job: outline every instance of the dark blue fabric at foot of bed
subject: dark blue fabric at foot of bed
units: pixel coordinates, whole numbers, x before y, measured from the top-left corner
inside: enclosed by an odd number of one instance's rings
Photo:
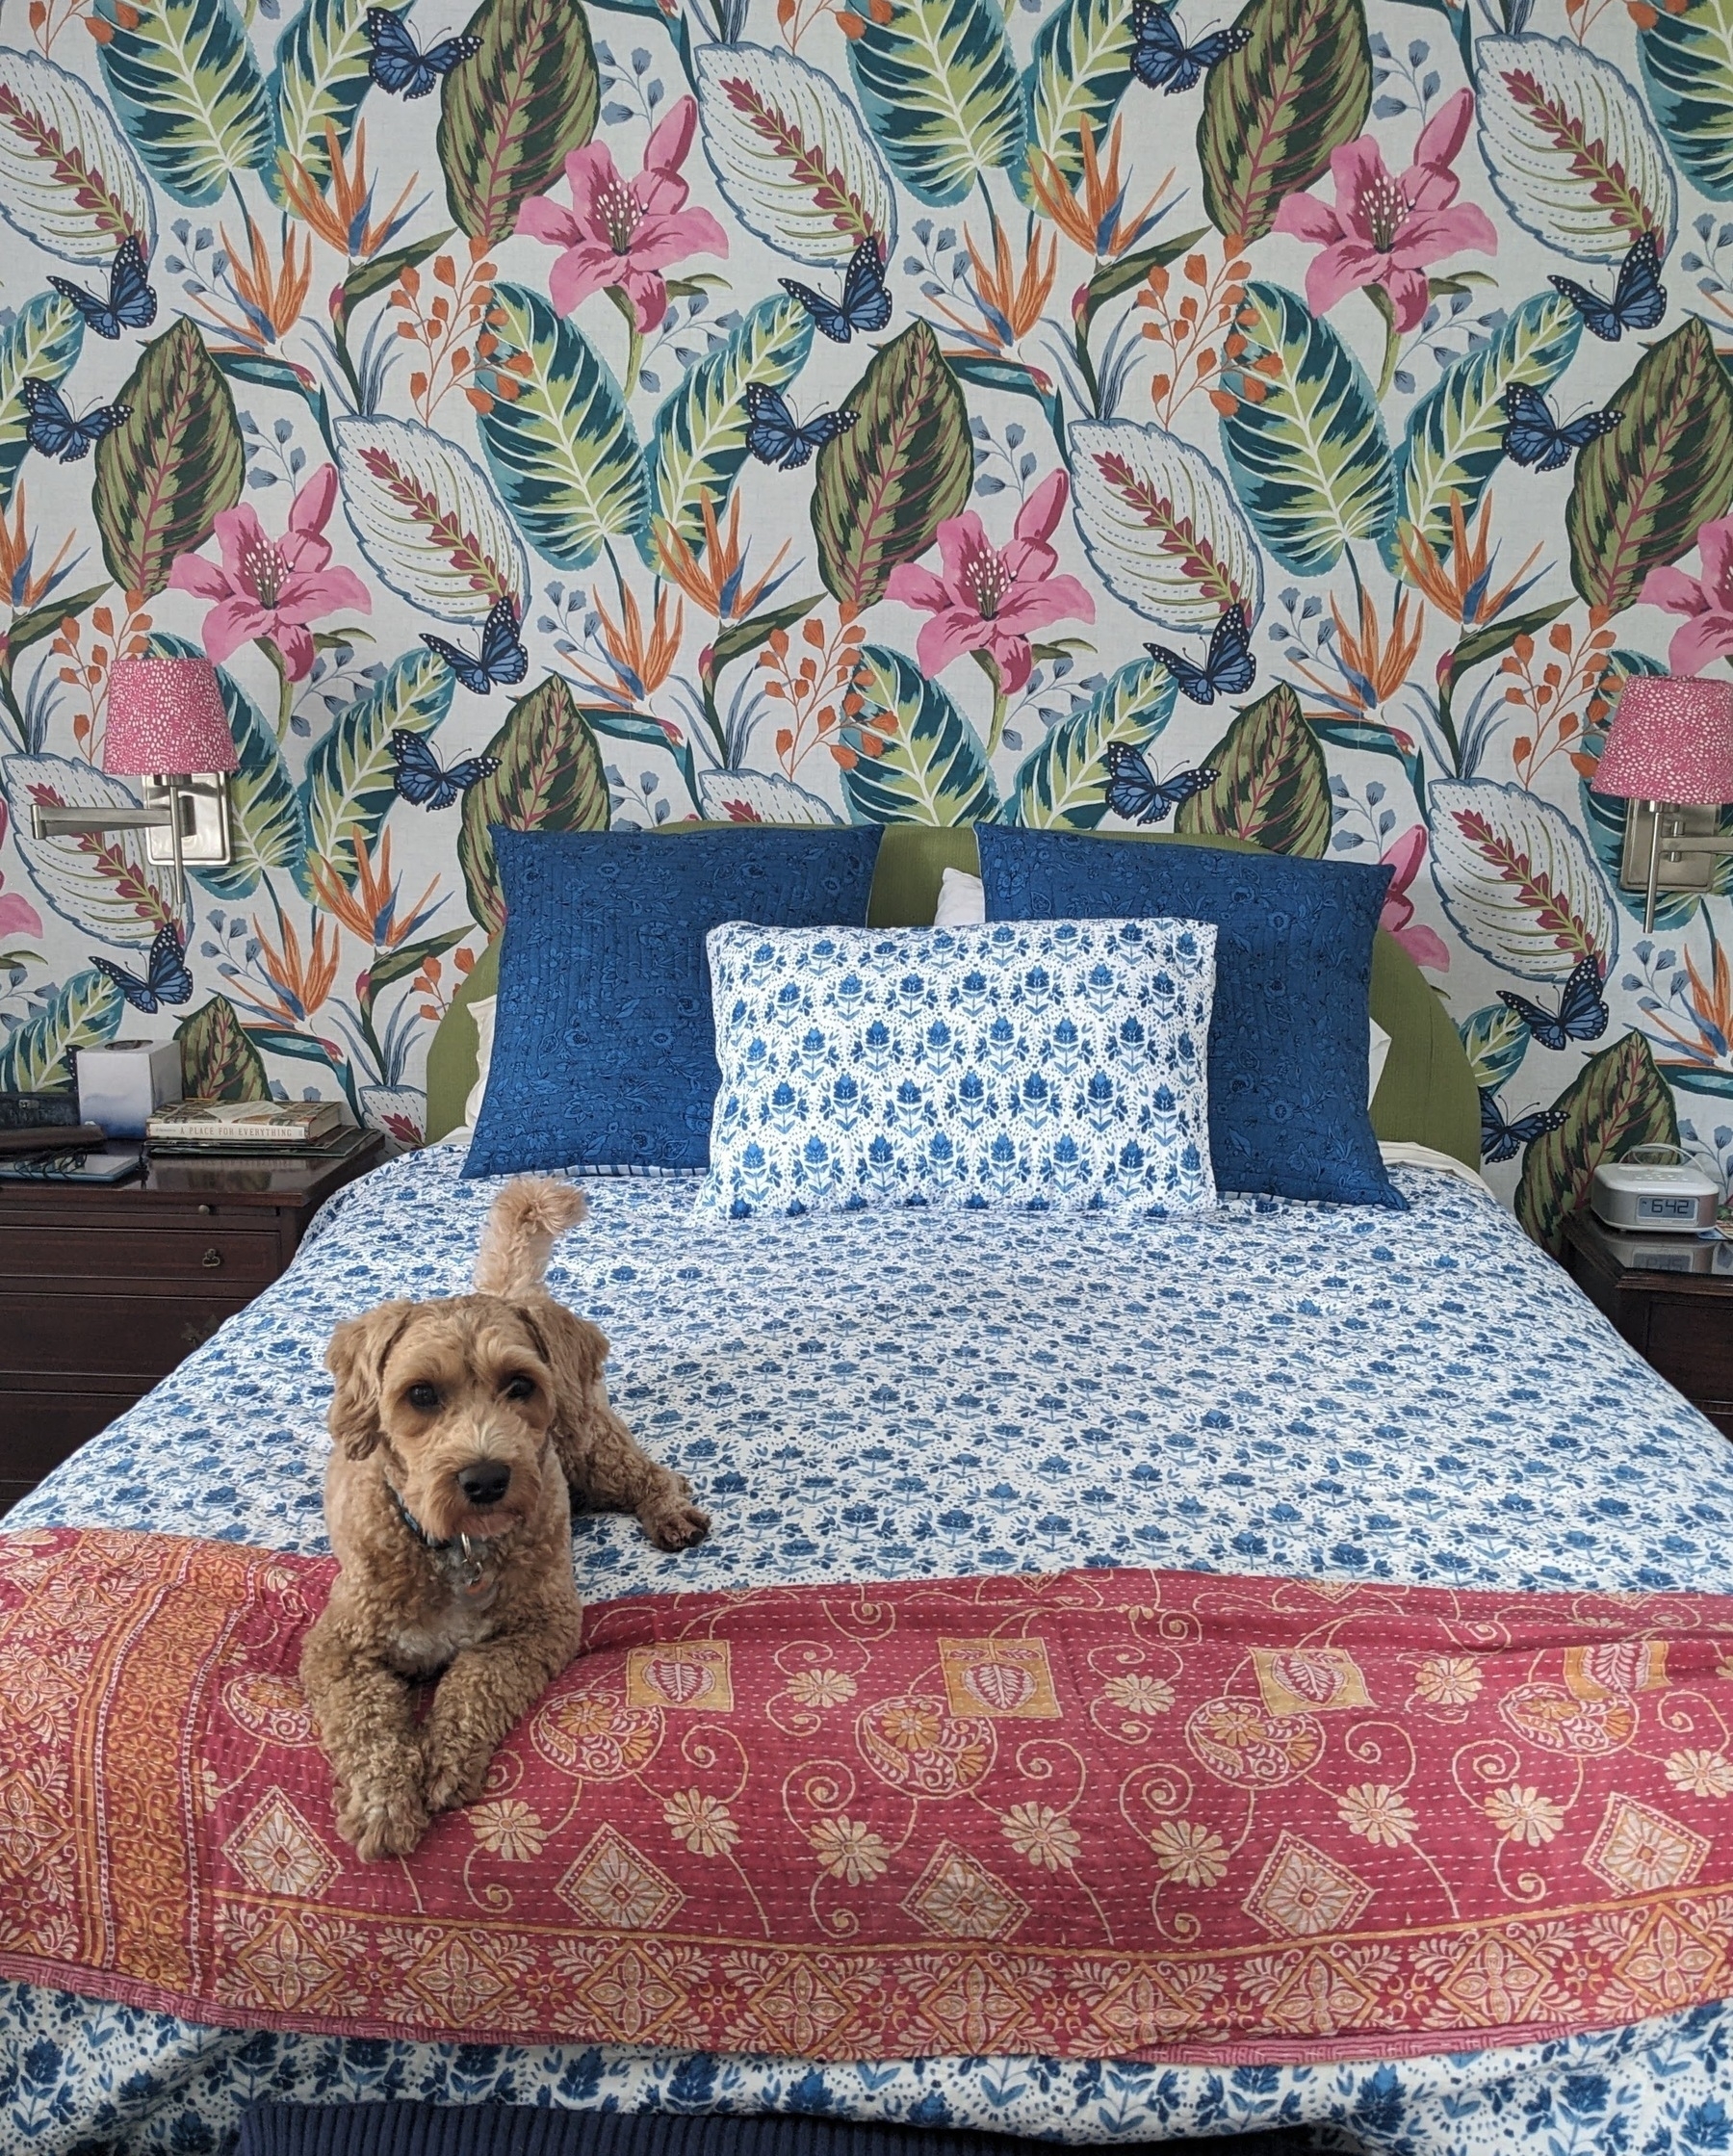
[[[258,2104],[244,2114],[234,2156],[1051,2156],[1055,2143],[1032,2139],[787,2116],[700,2116],[657,2112],[630,2114],[487,2104],[442,2106],[401,2101],[329,2105]],[[1167,2156],[1209,2150],[1220,2156],[1301,2156],[1316,2144],[1303,2130],[1163,2144]]]

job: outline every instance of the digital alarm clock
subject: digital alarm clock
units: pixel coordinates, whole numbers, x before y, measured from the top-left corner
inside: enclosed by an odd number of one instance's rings
[[[1597,1166],[1592,1176],[1591,1197],[1591,1209],[1606,1226],[1626,1233],[1634,1231],[1686,1233],[1714,1229],[1723,1194],[1720,1184],[1697,1166],[1681,1157],[1664,1162],[1629,1158]],[[1642,1151],[1673,1150],[1654,1147]]]

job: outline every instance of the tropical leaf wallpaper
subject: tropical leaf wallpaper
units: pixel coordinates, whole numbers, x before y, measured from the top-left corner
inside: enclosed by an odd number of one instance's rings
[[[1631,671],[1724,671],[1733,648],[1733,0],[1249,0],[1229,21],[1188,0],[483,0],[466,21],[326,0],[6,0],[0,76],[0,1086],[63,1085],[80,1045],[173,1027],[200,1091],[344,1094],[362,1118],[414,1139],[429,1032],[503,917],[488,824],[579,828],[704,818],[1018,822],[1087,829],[1140,819],[1395,868],[1385,918],[1449,1005],[1482,1083],[1487,1164],[1533,1233],[1550,1239],[1607,1149],[1674,1135],[1724,1174],[1733,1161],[1733,857],[1710,896],[1668,896],[1652,936],[1617,880],[1625,807],[1592,790],[1610,710]],[[232,863],[196,872],[178,914],[138,834],[36,842],[31,803],[129,804],[134,786],[101,770],[108,680],[120,655],[204,649],[217,664],[238,747]]]

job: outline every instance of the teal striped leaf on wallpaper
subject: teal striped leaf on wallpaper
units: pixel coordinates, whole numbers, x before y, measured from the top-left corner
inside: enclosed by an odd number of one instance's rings
[[[265,86],[240,13],[230,0],[96,0],[100,63],[119,117],[151,175],[176,200],[193,206],[212,203],[246,172],[268,169],[274,162],[274,136]]]
[[[1002,13],[995,0],[893,0],[885,21],[870,13],[848,43],[848,59],[868,123],[896,175],[918,200],[935,205],[958,203],[994,169],[1021,170],[1025,145],[1022,91]]]

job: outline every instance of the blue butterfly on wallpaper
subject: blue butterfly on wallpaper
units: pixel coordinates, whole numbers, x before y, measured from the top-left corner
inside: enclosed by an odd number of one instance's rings
[[[1543,472],[1560,468],[1575,453],[1618,426],[1623,411],[1610,408],[1585,414],[1562,425],[1556,419],[1545,397],[1528,385],[1513,382],[1504,393],[1501,401],[1509,420],[1502,438],[1503,449],[1517,464]]]
[[[1103,753],[1109,774],[1104,796],[1108,807],[1115,814],[1140,824],[1153,824],[1186,800],[1206,790],[1220,775],[1215,768],[1203,767],[1181,770],[1165,780],[1156,780],[1142,751],[1130,744],[1117,741],[1109,743]]]
[[[1205,70],[1250,43],[1251,30],[1240,27],[1211,32],[1188,47],[1177,26],[1172,0],[1133,0],[1132,26],[1136,41],[1131,57],[1132,71],[1145,86],[1173,94],[1192,90]]]
[[[472,757],[450,767],[443,767],[423,736],[407,730],[397,730],[390,737],[390,749],[396,767],[395,787],[399,794],[412,804],[432,811],[447,808],[472,786],[500,769],[500,760],[492,756]]]
[[[154,1015],[162,1004],[176,1005],[189,1001],[194,990],[194,978],[185,961],[183,947],[176,927],[170,922],[161,927],[151,946],[143,978],[111,961],[93,954],[90,962],[121,991],[127,1002],[146,1015]]]
[[[83,459],[93,444],[122,424],[130,414],[131,406],[117,403],[96,407],[81,417],[74,417],[57,388],[36,377],[24,377],[19,392],[27,413],[26,435],[29,446],[66,464]]]
[[[1610,1012],[1602,992],[1600,960],[1593,952],[1579,962],[1565,983],[1558,1013],[1549,1012],[1519,994],[1499,990],[1500,1000],[1522,1020],[1534,1039],[1548,1050],[1563,1051],[1572,1039],[1586,1041],[1600,1038],[1610,1023]]]
[[[870,235],[856,247],[845,272],[841,300],[837,303],[804,284],[787,277],[779,280],[783,289],[801,303],[821,334],[833,341],[846,345],[856,333],[868,334],[886,327],[893,308],[885,276],[883,260],[877,237]]]
[[[1612,300],[1602,299],[1597,293],[1563,275],[1550,275],[1548,281],[1573,304],[1591,333],[1603,341],[1617,342],[1625,329],[1640,330],[1655,327],[1665,316],[1667,300],[1659,276],[1660,257],[1654,235],[1644,231],[1634,241],[1620,268]]]
[[[1168,670],[1185,696],[1202,705],[1212,704],[1217,694],[1231,695],[1244,691],[1254,678],[1255,666],[1244,605],[1236,602],[1225,610],[1212,634],[1205,661],[1202,666],[1165,646],[1150,643],[1145,649]]]
[[[513,599],[508,595],[496,602],[484,622],[479,654],[473,655],[435,635],[424,632],[421,640],[451,667],[463,686],[476,694],[489,694],[495,686],[510,686],[522,681],[528,672],[529,654],[518,633],[518,617]]]
[[[49,276],[48,283],[77,309],[85,325],[101,338],[115,341],[125,328],[147,328],[157,317],[157,297],[147,280],[142,247],[135,235],[122,241],[111,269],[107,298],[99,298],[60,276]]]
[[[852,408],[822,412],[804,424],[796,421],[787,401],[779,390],[757,382],[746,384],[744,396],[749,420],[747,447],[758,460],[789,471],[805,465],[815,452],[854,426],[858,415]]]
[[[424,52],[398,14],[383,7],[371,7],[366,14],[365,33],[371,49],[368,71],[373,81],[387,91],[412,99],[427,95],[453,68],[480,50],[480,39],[467,33],[448,38]]]
[[[1483,1087],[1479,1089],[1481,1121],[1481,1151],[1484,1161],[1505,1162],[1541,1136],[1564,1126],[1567,1113],[1559,1107],[1533,1110],[1508,1122],[1494,1093]]]

